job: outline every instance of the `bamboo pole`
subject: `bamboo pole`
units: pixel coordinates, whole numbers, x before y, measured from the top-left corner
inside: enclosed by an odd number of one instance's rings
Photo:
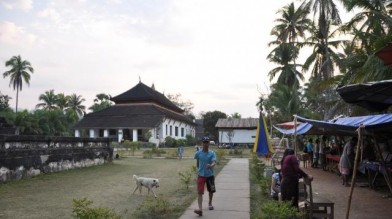
[[[296,156],[297,154],[297,115],[294,115],[294,131],[295,129],[294,136],[294,152]]]
[[[348,205],[346,213],[346,219],[350,218],[349,217],[350,210],[351,204],[352,196],[354,189],[356,179],[358,164],[360,149],[362,146],[363,141],[362,138],[362,131],[364,127],[365,126],[360,125],[358,129],[357,128],[358,133],[358,137],[356,153],[355,158],[353,173],[353,177],[352,178],[350,192],[348,201]]]

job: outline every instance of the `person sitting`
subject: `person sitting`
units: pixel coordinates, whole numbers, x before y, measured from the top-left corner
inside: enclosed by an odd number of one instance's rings
[[[271,197],[275,200],[279,200],[280,193],[281,177],[281,173],[280,168],[276,170],[274,174],[273,172],[271,186]]]

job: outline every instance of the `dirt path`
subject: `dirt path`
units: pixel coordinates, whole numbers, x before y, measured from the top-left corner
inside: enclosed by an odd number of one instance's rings
[[[361,219],[388,219],[392,217],[392,198],[383,198],[383,196],[388,195],[388,190],[384,187],[382,191],[377,191],[373,190],[368,187],[364,187],[358,186],[365,184],[366,180],[365,178],[359,178],[359,183],[355,186],[351,203],[350,218]],[[348,199],[350,192],[350,187],[343,186],[341,179],[336,173],[327,172],[320,169],[314,169],[309,167],[302,170],[314,176],[314,180],[312,184],[315,195],[320,195],[329,199],[335,203],[335,218],[340,219],[345,218],[348,204]]]

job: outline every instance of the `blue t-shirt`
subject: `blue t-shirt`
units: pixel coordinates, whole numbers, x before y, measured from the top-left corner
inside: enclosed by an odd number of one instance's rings
[[[208,164],[212,164],[215,160],[216,163],[216,156],[214,151],[208,150],[208,152],[205,152],[202,150],[196,152],[194,158],[199,160],[199,164],[198,173],[199,176],[208,177],[213,176],[214,174],[213,168],[208,168],[207,166]]]

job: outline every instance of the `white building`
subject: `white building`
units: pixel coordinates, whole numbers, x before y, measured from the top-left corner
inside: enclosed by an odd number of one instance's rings
[[[82,131],[87,132],[88,136],[92,138],[99,137],[107,137],[119,142],[124,139],[135,141],[140,141],[156,143],[158,145],[163,142],[167,136],[177,139],[185,139],[187,135],[195,136],[195,123],[183,114],[184,111],[175,105],[162,94],[140,82],[129,90],[110,99],[116,104],[100,111],[87,114],[84,118],[75,125],[75,137],[80,137]],[[152,135],[149,139],[145,139],[147,131]]]
[[[219,143],[222,144],[238,145],[245,144],[249,146],[253,145],[254,143],[257,129],[257,125],[259,120],[258,118],[230,118],[226,119],[219,119],[214,127],[218,128],[219,136]]]

